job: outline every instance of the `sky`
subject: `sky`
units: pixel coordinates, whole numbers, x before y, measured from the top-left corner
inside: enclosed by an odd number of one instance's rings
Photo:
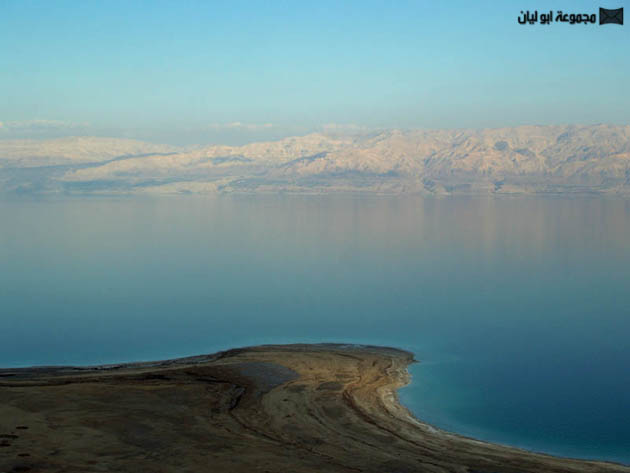
[[[253,141],[318,131],[352,132],[385,128],[482,128],[532,124],[599,123],[630,124],[630,25],[520,25],[517,20],[523,10],[597,13],[600,7],[630,9],[629,0],[571,1],[550,0],[538,1],[323,1],[58,1],[0,0],[0,139],[81,135],[120,136],[174,144]]]

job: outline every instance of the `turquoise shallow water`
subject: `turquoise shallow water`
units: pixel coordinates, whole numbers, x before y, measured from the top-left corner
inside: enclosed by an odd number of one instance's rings
[[[630,216],[630,201],[597,197],[569,198],[480,198],[236,197],[214,198],[108,198],[0,201],[0,365],[89,364],[169,358],[252,344],[331,341],[382,344],[412,349],[421,362],[411,368],[415,381],[401,392],[401,398],[420,418],[445,429],[480,438],[562,455],[630,462]]]

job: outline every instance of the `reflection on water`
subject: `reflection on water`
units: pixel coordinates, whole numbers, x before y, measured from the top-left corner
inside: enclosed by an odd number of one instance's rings
[[[231,197],[214,198],[106,199],[0,202],[0,366],[71,363],[84,364],[175,357],[258,343],[310,341],[341,341],[395,345],[412,349],[423,362],[412,369],[415,382],[402,392],[403,399],[420,417],[448,429],[484,438],[572,456],[600,457],[630,462],[630,369],[630,344],[626,343],[630,327],[630,201],[602,198],[466,198],[424,199],[417,197]]]

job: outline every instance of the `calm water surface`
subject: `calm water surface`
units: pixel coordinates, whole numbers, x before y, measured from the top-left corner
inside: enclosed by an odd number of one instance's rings
[[[336,341],[393,345],[413,350],[421,363],[412,366],[413,384],[401,391],[401,398],[422,420],[466,435],[557,454],[630,462],[630,201],[604,198],[476,198],[240,197],[200,198],[106,198],[0,202],[0,366],[52,364],[88,364],[170,358],[259,343]]]

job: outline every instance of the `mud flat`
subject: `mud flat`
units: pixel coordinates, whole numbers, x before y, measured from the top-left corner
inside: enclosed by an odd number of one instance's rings
[[[413,354],[392,348],[322,344],[254,347],[168,361],[101,366],[88,368],[52,367],[0,370],[0,472],[142,472],[366,472],[405,473],[409,472],[514,473],[630,472],[630,467],[609,463],[559,458],[491,444],[440,431],[415,419],[397,400],[396,390],[408,382],[407,365],[413,361]]]

